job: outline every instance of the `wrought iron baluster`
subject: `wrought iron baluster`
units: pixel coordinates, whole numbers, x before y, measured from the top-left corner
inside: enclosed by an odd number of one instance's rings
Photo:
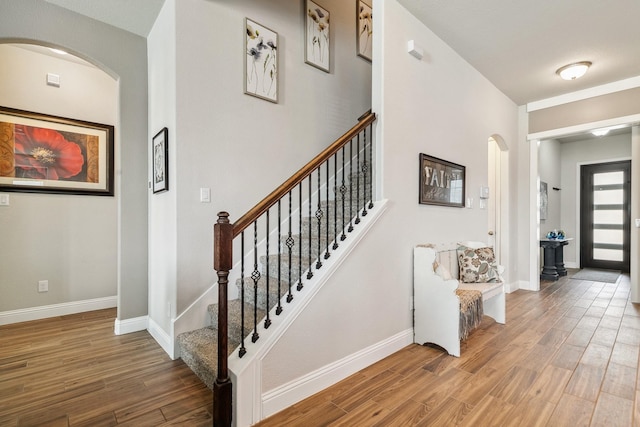
[[[287,303],[291,302],[293,300],[292,289],[292,249],[295,243],[295,242],[292,236],[292,221],[291,223],[292,215],[292,191],[290,190],[288,194],[289,196],[289,204],[288,227],[288,237],[286,243],[288,247],[288,288]]]
[[[269,244],[270,230],[270,222],[269,218],[270,214],[270,209],[267,209],[266,214],[266,228],[265,226],[266,234],[266,297],[266,315],[264,324],[264,328],[268,329],[271,324],[270,313],[270,279],[271,275],[270,266],[270,248]]]
[[[322,266],[321,256],[322,252],[321,248],[322,244],[321,240],[322,236],[321,228],[321,224],[324,213],[321,207],[321,167],[318,167],[317,172],[317,180],[318,184],[317,191],[317,198],[318,200],[317,205],[317,209],[315,213],[315,216],[317,220],[317,254],[316,269],[320,269]]]
[[[363,161],[362,166],[362,173],[364,181],[363,198],[363,206],[362,217],[367,216],[368,213],[367,208],[367,198],[368,194],[367,183],[368,179],[367,172],[368,168],[367,149],[367,140],[366,127],[364,130]],[[371,183],[369,179],[369,186]]]
[[[334,241],[332,249],[335,251],[339,246],[338,241],[338,221],[337,217],[338,205],[338,179],[337,158],[338,156],[337,153],[333,155],[334,163],[334,204],[333,202],[334,210]]]
[[[325,228],[326,246],[326,250],[324,255],[324,259],[328,259],[330,257],[329,246],[330,241],[329,238],[329,179],[329,160],[327,160],[325,164],[326,164],[326,197],[325,202],[326,212],[325,217],[326,219],[325,224],[326,224]]]
[[[281,199],[279,199],[277,203],[278,207],[278,237],[279,241],[278,248],[278,254],[277,275],[278,281],[277,285],[278,289],[276,315],[280,315],[283,309],[281,303],[281,297],[282,293],[281,286],[282,280],[281,276],[282,258],[282,247],[280,241],[282,234],[281,206]]]
[[[349,221],[348,232],[353,232],[353,151],[353,138],[349,142],[349,198],[350,196],[349,205]]]
[[[372,125],[369,125],[370,135],[370,139],[369,148],[370,146],[369,155],[369,180],[370,184],[369,189],[370,190],[369,195],[369,204],[367,208],[372,209],[374,205],[373,200],[373,147],[374,149],[373,142]],[[365,136],[366,134],[366,126],[365,128]]]
[[[345,170],[346,166],[345,161],[345,148],[343,145],[342,150],[342,179],[340,188],[340,192],[342,196],[342,212],[341,210],[342,218],[342,232],[340,240],[344,241],[346,239],[345,230],[346,227],[345,222],[346,211],[345,200],[346,196],[347,188],[345,184]]]
[[[355,224],[360,224],[360,218],[359,214],[360,208],[360,196],[361,198],[360,189],[360,170],[359,172],[360,166],[360,133],[357,136],[357,152],[356,156],[357,160],[356,169],[357,178],[356,195],[356,215]]]
[[[300,182],[298,186],[299,192],[299,201],[298,205],[299,219],[299,231],[298,236],[299,243],[298,248],[299,252],[298,261],[298,282],[297,289],[298,291],[302,290],[303,286],[302,280],[302,262],[303,258],[302,253],[302,246],[301,242],[302,234],[302,204],[303,198],[302,194],[303,190],[302,182]]]
[[[308,199],[308,215],[309,213],[308,222],[308,249],[309,247],[308,254],[308,264],[309,266],[307,274],[307,278],[308,280],[313,277],[312,266],[313,259],[312,254],[312,223],[311,225],[312,217],[312,173],[307,178],[309,183],[308,186],[309,190]]]
[[[241,295],[240,307],[241,309],[241,330],[240,335],[241,343],[239,351],[239,358],[243,357],[246,353],[246,349],[244,341],[245,319],[245,261],[244,234],[244,230],[241,234]]]
[[[257,325],[258,321],[257,317],[258,301],[258,283],[260,279],[261,275],[260,271],[258,269],[258,262],[257,239],[258,232],[257,223],[257,219],[254,223],[254,243],[253,247],[254,259],[254,269],[251,275],[251,279],[253,280],[254,288],[253,315],[253,323],[254,331],[252,335],[252,342],[256,342],[259,338],[259,334],[257,332]]]

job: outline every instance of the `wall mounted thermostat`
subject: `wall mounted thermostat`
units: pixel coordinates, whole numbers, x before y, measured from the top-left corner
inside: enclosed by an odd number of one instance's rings
[[[487,199],[489,198],[490,190],[488,186],[481,186],[480,189],[480,196],[479,194],[480,199]]]

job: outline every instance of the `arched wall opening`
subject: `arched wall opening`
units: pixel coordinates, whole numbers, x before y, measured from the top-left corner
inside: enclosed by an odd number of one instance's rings
[[[488,139],[488,165],[487,170],[488,198],[486,201],[488,212],[488,243],[493,246],[498,261],[503,265],[510,265],[509,252],[508,231],[509,223],[508,219],[509,215],[508,211],[509,205],[509,148],[503,137],[498,134],[493,134]]]
[[[20,312],[12,316],[4,316],[4,323],[8,323],[96,309],[115,307],[117,302],[117,196],[58,194],[44,191],[40,192],[19,191],[21,187],[13,186],[5,193],[11,202],[2,212],[3,224],[0,264],[3,296],[0,300],[0,312]],[[0,110],[2,131],[0,154],[4,161],[0,168],[2,182],[52,183],[37,179],[40,175],[24,168],[17,155],[19,122],[30,120],[30,113],[36,113],[39,120],[29,125],[45,128],[64,139],[66,134],[55,131],[55,121],[57,117],[118,127],[118,83],[113,77],[77,56],[39,45],[22,43],[2,43],[0,47],[0,57],[12,66],[4,68],[0,82],[0,91],[3,107],[24,111],[26,116],[12,115]],[[65,183],[87,173],[87,149],[79,139],[64,142],[78,149],[75,153],[82,162],[82,168],[72,171],[75,175],[59,182]],[[106,144],[104,140],[105,153],[91,157],[107,175],[114,174],[107,169]],[[46,159],[46,165],[58,165],[64,174],[66,161]],[[42,293],[38,286],[41,281],[47,281],[47,291]],[[48,141],[31,141],[39,146]]]
[[[115,184],[117,225],[116,236],[117,253],[116,270],[118,314],[115,327],[117,332],[124,332],[145,329],[148,303],[147,207],[148,169],[148,153],[147,46],[144,38],[71,12],[42,0],[32,0],[19,2],[5,2],[0,17],[0,43],[14,43],[18,42],[62,47],[82,58],[88,59],[116,79],[118,83],[119,97],[115,134],[119,149],[115,152],[116,162],[119,166],[115,171]],[[69,248],[51,248],[60,251]]]

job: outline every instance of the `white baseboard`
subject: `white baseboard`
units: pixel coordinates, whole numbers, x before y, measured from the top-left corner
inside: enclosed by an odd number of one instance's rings
[[[174,341],[153,319],[149,318],[148,321],[148,330],[150,334],[172,359],[174,361],[177,357],[174,356]]]
[[[142,316],[140,317],[122,320],[116,319],[114,327],[114,332],[116,335],[120,335],[146,330],[148,326],[148,316]]]
[[[44,319],[54,317],[116,307],[117,305],[117,296],[107,297],[49,305],[2,312],[0,312],[0,325],[4,325],[28,321]]]
[[[262,395],[263,407],[262,413],[264,418],[274,414],[320,391],[394,353],[405,347],[413,342],[413,329],[408,329],[389,338],[310,373],[304,376],[265,393]]]
[[[578,262],[565,262],[565,268],[577,269],[581,268],[580,267]]]
[[[505,292],[507,293],[511,293],[516,291],[520,289],[519,281],[515,281],[517,282],[510,283],[506,283],[505,286]]]

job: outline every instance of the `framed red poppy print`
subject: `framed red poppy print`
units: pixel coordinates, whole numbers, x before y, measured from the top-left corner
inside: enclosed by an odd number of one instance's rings
[[[0,107],[0,191],[28,192],[114,196],[114,126],[47,115],[4,107]]]

